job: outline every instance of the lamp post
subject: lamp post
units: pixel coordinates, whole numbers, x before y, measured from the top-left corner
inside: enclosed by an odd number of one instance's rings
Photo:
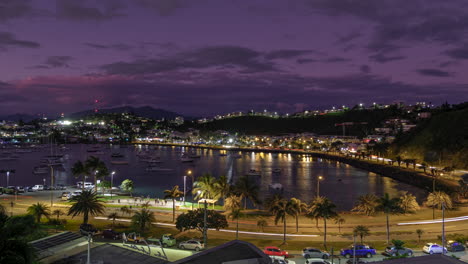
[[[10,171],[6,171],[6,173],[7,179],[6,177],[7,181],[7,188],[9,185],[9,179]]]
[[[188,177],[184,175],[183,178],[184,176],[184,193],[183,200],[183,204],[185,207],[186,193],[186,177]]]
[[[112,200],[113,192],[112,194],[113,182],[113,177],[115,173],[115,171],[112,171],[111,176],[111,191],[110,189],[111,198]]]
[[[97,195],[97,178],[98,170],[95,171],[94,180],[94,186],[95,192]]]
[[[445,236],[445,204],[443,201],[442,206],[442,254],[445,255],[445,243],[446,245]]]
[[[317,183],[317,197],[321,196],[320,195],[320,181],[324,179],[323,178],[322,176],[318,176]]]
[[[50,195],[51,207],[53,207],[53,193],[54,177],[54,171],[53,166],[50,166],[51,172],[51,178]]]

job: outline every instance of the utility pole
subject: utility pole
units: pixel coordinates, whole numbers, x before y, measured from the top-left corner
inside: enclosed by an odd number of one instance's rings
[[[205,197],[204,204],[204,222],[203,235],[204,247],[207,248],[207,202]]]
[[[91,258],[90,249],[90,245],[92,241],[92,236],[89,232],[88,234],[88,240],[87,255],[87,260],[86,264],[91,264]]]
[[[353,236],[353,264],[356,264],[356,235],[358,234],[354,233]]]
[[[443,250],[442,254],[445,255],[445,242],[446,244],[445,239],[445,203],[442,203],[442,252]]]
[[[53,194],[54,178],[54,171],[53,166],[50,166],[51,172],[51,179],[50,194],[51,207],[53,207]]]

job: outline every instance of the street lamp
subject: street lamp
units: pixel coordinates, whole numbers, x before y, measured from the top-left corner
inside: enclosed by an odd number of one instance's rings
[[[115,173],[115,171],[112,171],[111,176],[111,188],[110,195],[111,193],[111,198],[112,200],[112,195],[113,181],[113,177]]]
[[[185,207],[186,193],[186,177],[188,177],[184,175],[183,178],[184,176],[184,191],[183,204]]]
[[[324,179],[323,178],[322,176],[318,176],[317,183],[317,197],[321,196],[320,195],[320,181]]]
[[[7,188],[9,185],[9,179],[10,171],[8,171],[6,172],[7,180]]]

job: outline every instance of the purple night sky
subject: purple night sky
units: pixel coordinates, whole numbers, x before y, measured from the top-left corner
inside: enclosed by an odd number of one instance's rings
[[[189,0],[0,0],[0,114],[25,113],[68,113],[92,108],[95,99],[100,99],[100,108],[128,105],[139,106],[148,105],[190,115],[208,115],[228,112],[266,109],[283,112],[365,103],[390,103],[397,100],[412,103],[417,101],[457,103],[468,100],[468,0]]]

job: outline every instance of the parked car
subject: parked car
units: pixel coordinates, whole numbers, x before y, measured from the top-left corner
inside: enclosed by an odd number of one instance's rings
[[[200,241],[199,240],[191,239],[192,240],[185,241],[180,243],[178,247],[181,249],[192,249],[196,251],[200,251],[198,250],[204,249],[204,244]]]
[[[65,190],[68,188],[62,184],[57,184],[56,189],[59,190]]]
[[[321,251],[321,250],[315,248],[307,247],[308,248],[304,248],[303,251],[302,255],[307,259],[312,258],[317,258],[328,259],[330,255],[329,253]]]
[[[363,264],[367,263],[363,261],[358,258],[354,261],[355,260],[351,259],[347,260],[346,263],[347,264]]]
[[[463,244],[459,242],[457,242],[449,241],[449,243],[447,247],[447,250],[451,252],[465,251],[465,248]]]
[[[68,201],[72,196],[73,195],[69,192],[62,192],[61,199],[63,201]]]
[[[348,258],[356,256],[366,256],[364,257],[370,258],[374,255],[376,254],[376,250],[373,248],[367,245],[355,245],[355,249],[353,246],[349,246],[351,247],[346,249],[341,249],[341,250],[340,254],[345,257]],[[355,251],[355,256],[354,254]]]
[[[171,247],[175,245],[176,245],[176,240],[172,234],[163,234],[161,238],[161,244],[165,247]]]
[[[91,235],[95,235],[98,231],[95,227],[90,224],[81,224],[79,230],[81,235],[85,235],[86,236]]]
[[[127,234],[126,236],[124,232],[122,236],[126,242],[130,242],[139,243],[139,242],[144,240],[144,239],[141,235],[134,232]]]
[[[275,264],[294,264],[297,263],[293,261],[285,258],[284,256],[271,256],[273,255],[269,256],[272,260],[272,263]]]
[[[24,193],[25,192],[25,188],[22,186],[17,186],[16,189],[18,193]]]
[[[75,196],[81,195],[82,191],[83,190],[78,190],[74,191],[71,195],[72,197]]]
[[[306,264],[334,264],[329,260],[325,260],[321,258],[308,258],[310,259],[306,259]]]
[[[32,187],[33,191],[43,191],[44,190],[44,186],[42,185],[35,185]]]
[[[413,255],[413,251],[411,249],[407,248],[405,248],[397,249],[393,246],[389,247],[386,247],[384,252],[382,252],[383,255],[390,256],[401,256],[406,254],[407,256],[411,256]]]
[[[101,236],[102,234],[102,238],[111,239],[115,240],[123,238],[121,237],[123,236],[119,233],[111,229],[105,229],[107,230],[103,230]]]
[[[34,191],[32,186],[26,186],[25,188],[25,192],[33,192]]]
[[[423,247],[423,251],[424,253],[433,254],[440,254],[448,252],[446,248],[441,248],[443,247],[439,245],[434,243],[428,243]]]
[[[273,246],[267,246],[269,247],[265,247],[263,251],[264,253],[270,256],[280,256],[289,257],[288,252],[286,251],[284,251],[277,247]]]

